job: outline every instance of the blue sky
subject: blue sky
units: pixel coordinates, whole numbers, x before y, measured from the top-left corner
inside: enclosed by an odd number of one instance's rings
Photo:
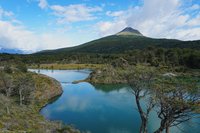
[[[200,0],[123,0],[0,0],[0,49],[2,48],[22,50],[26,52],[33,52],[48,49],[53,49],[78,45],[95,39],[116,33],[128,26],[138,29],[141,32],[146,36],[157,38],[172,38],[184,40],[200,40]]]

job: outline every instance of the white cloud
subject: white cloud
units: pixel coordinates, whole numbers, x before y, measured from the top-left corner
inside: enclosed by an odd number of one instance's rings
[[[123,28],[127,26],[125,22],[126,21],[120,20],[116,22],[115,23],[107,21],[106,22],[104,21],[97,23],[97,26],[95,26],[99,28],[98,29],[100,36],[106,36],[114,34],[118,32],[123,29]]]
[[[12,23],[5,21],[0,21],[0,45],[4,45],[1,47],[8,48],[12,48],[26,50],[31,50],[35,44],[35,43],[36,37],[35,39],[33,33],[27,30],[20,26],[13,25]]]
[[[39,2],[38,6],[42,9],[46,9],[48,6],[48,4],[47,0],[39,0]]]
[[[200,17],[198,15],[195,17],[190,16],[190,14],[186,14],[183,12],[185,12],[181,7],[182,5],[181,0],[167,0],[169,1],[163,0],[144,0],[144,5],[140,6],[132,7],[124,11],[120,11],[110,12],[106,14],[114,17],[112,21],[103,21],[97,24],[99,26],[97,26],[101,36],[103,35],[103,36],[115,33],[118,31],[122,30],[125,26],[130,26],[141,31],[146,36],[162,38],[164,37],[169,38],[175,38],[179,39],[188,40],[188,39],[193,40],[200,39],[200,30],[198,30],[200,26]],[[197,9],[198,7],[199,6],[196,5],[192,6],[193,9]],[[187,10],[191,10],[191,8],[190,9]],[[199,13],[200,14],[200,10]]]
[[[124,14],[124,11],[114,11],[116,12],[107,11],[106,14],[107,16],[114,17],[118,17]]]
[[[4,17],[11,17],[15,14],[12,13],[14,12],[8,11],[3,10],[0,6],[0,19],[2,19]]]
[[[200,9],[200,5],[196,4],[195,4],[191,7],[189,8],[192,10],[196,10]]]
[[[197,16],[192,19],[191,19],[187,21],[187,25],[192,26],[200,26],[200,12]]]
[[[38,33],[28,30],[23,24],[14,18],[14,14],[11,12],[6,11],[1,8],[0,9],[0,46],[1,48],[14,49],[22,50],[28,52],[34,52],[39,50],[50,49],[54,49],[64,47],[68,47],[73,45],[68,36],[58,31],[53,31],[51,32],[38,34]]]
[[[50,49],[54,49],[63,47],[67,47],[72,46],[70,41],[67,36],[64,35],[59,33],[49,33],[37,34],[33,32],[28,30],[24,27],[20,25],[13,25],[12,23],[5,21],[1,21],[0,19],[0,47],[12,49],[19,49],[28,52],[34,52],[39,50]]]
[[[178,29],[170,31],[171,34],[169,34],[169,38],[178,38],[182,40],[194,40],[192,39],[197,40],[199,40],[200,38],[200,27],[198,27],[196,28],[182,29]]]
[[[53,14],[58,17],[58,22],[61,23],[75,22],[84,21],[93,20],[97,18],[94,14],[94,13],[102,11],[102,8],[97,6],[95,7],[85,6],[87,5],[81,4],[77,4],[73,5],[63,6],[57,5],[53,5],[49,7],[53,10],[54,13]]]
[[[7,18],[11,19],[12,18],[14,17],[14,13],[10,11],[6,11],[2,8],[0,6],[0,19]]]

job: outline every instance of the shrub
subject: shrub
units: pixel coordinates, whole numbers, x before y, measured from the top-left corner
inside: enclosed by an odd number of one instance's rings
[[[4,72],[8,73],[12,73],[12,70],[10,66],[6,65],[4,68]]]
[[[28,70],[26,65],[22,63],[21,63],[17,65],[17,69],[22,72],[26,73]]]

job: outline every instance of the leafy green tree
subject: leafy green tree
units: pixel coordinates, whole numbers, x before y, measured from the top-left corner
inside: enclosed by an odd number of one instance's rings
[[[199,55],[195,53],[191,53],[193,54],[190,54],[186,61],[186,65],[189,67],[194,68],[200,68],[200,53]]]
[[[165,64],[165,50],[163,48],[159,48],[157,49],[155,54],[157,55],[155,56],[159,58],[159,62]]]
[[[169,64],[170,65],[173,67],[177,65],[179,65],[179,60],[177,52],[174,50],[168,50],[166,54],[168,54],[165,56],[167,56]]]

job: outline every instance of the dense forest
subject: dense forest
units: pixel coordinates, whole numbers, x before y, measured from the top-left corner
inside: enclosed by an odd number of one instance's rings
[[[51,63],[70,64],[68,63],[77,64],[85,63],[94,64],[114,64],[116,65],[120,63],[122,59],[130,64],[144,63],[148,63],[153,66],[163,66],[176,67],[174,66],[181,67],[179,66],[184,67],[196,69],[200,68],[200,51],[198,50],[192,49],[170,48],[171,49],[156,47],[149,47],[142,50],[138,50],[140,49],[126,51],[122,53],[117,54],[113,54],[85,53],[64,53],[49,55],[43,54],[45,55],[36,54],[24,55],[20,55],[0,54],[0,58],[1,64],[5,64],[9,62],[12,63],[17,63],[21,62],[27,64],[38,64]]]

